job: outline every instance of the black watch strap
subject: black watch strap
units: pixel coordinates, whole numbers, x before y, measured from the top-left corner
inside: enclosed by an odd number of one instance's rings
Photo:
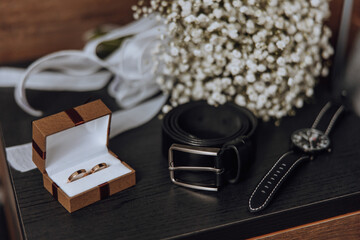
[[[263,209],[269,204],[273,197],[284,181],[294,170],[298,164],[309,158],[309,156],[304,153],[300,153],[292,151],[289,151],[280,157],[280,158],[270,170],[262,179],[253,192],[249,200],[249,210],[252,212],[257,212]]]
[[[333,126],[338,119],[342,116],[342,112],[345,108],[342,104],[333,102],[328,102],[322,109],[319,113],[312,126],[312,128],[314,128],[321,131],[327,135],[329,134]]]

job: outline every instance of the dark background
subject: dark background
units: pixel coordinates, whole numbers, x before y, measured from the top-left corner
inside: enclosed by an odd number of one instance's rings
[[[210,194],[176,187],[169,182],[165,159],[161,156],[159,148],[161,122],[156,118],[143,126],[123,134],[110,141],[110,149],[137,170],[137,186],[74,214],[74,219],[85,217],[92,221],[93,213],[109,216],[109,211],[114,211],[112,215],[117,217],[129,214],[135,218],[140,216],[130,214],[139,206],[146,216],[140,222],[148,221],[154,224],[172,225],[168,229],[159,231],[157,237],[181,234],[180,227],[193,234],[200,229],[220,228],[219,232],[230,230],[236,234],[240,225],[248,236],[277,230],[359,209],[359,179],[359,137],[354,135],[359,132],[359,119],[353,115],[348,115],[335,130],[332,136],[334,148],[333,154],[326,154],[315,161],[306,164],[289,179],[289,183],[265,212],[259,215],[253,215],[247,212],[245,205],[251,191],[261,177],[271,166],[279,155],[289,148],[289,136],[293,130],[311,125],[314,117],[322,106],[330,97],[329,81],[325,79],[317,89],[315,99],[311,100],[293,117],[287,117],[281,121],[280,127],[275,127],[274,122],[260,123],[258,141],[259,147],[257,157],[249,173],[250,177],[240,184],[226,187],[220,194]],[[137,1],[94,0],[88,1],[52,1],[46,4],[39,4],[32,1],[18,0],[20,1],[0,1],[1,22],[0,27],[0,38],[0,65],[27,66],[19,62],[29,61],[55,50],[81,48],[84,42],[82,36],[85,31],[100,24],[109,23],[123,24],[131,21],[133,15],[129,7]],[[42,208],[46,208],[46,217],[51,218],[54,213],[56,219],[64,222],[68,218],[60,204],[56,203],[41,185],[41,175],[36,169],[24,175],[13,171],[17,193],[21,195],[19,205],[24,214],[24,225],[29,237],[34,238],[41,236],[57,238],[51,230],[43,235],[38,230],[47,221],[35,220],[40,213],[37,203]],[[15,103],[12,88],[0,88],[0,118],[7,147],[31,141],[31,121],[35,119],[22,111]],[[28,91],[30,104],[47,115],[82,104],[90,97],[94,99],[101,98],[113,111],[119,109],[113,99],[108,96],[105,88],[99,91],[80,93]],[[335,45],[339,26],[343,0],[332,0],[331,4],[332,16],[329,22],[334,34],[332,41]],[[352,24],[350,31],[349,46],[350,50],[356,31],[360,26],[359,1],[354,1]],[[0,206],[0,239],[6,239],[6,231],[3,210]],[[140,227],[132,232],[134,237],[149,233]],[[162,210],[171,210],[168,216],[179,221],[164,220]],[[124,212],[117,209],[123,204],[130,208]],[[145,211],[154,206],[153,216]],[[254,224],[263,227],[262,231],[254,228]],[[91,225],[83,230],[93,231]],[[175,204],[175,208],[170,208],[169,204]],[[287,221],[281,221],[282,217],[287,217]],[[207,237],[217,237],[215,233]],[[117,219],[110,222],[118,223]]]

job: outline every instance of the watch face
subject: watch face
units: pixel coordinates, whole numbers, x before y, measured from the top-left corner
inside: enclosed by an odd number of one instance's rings
[[[326,135],[322,132],[316,129],[310,128],[306,128],[308,129],[301,129],[294,132],[291,137],[291,140],[294,145],[305,152],[311,153],[314,152],[318,152],[326,149],[329,148],[330,144],[330,140],[327,135]]]

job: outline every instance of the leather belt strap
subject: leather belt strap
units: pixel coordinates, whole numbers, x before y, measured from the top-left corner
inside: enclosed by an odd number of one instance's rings
[[[163,153],[169,160],[169,167],[171,180],[176,184],[200,190],[208,190],[215,191],[227,182],[232,183],[238,182],[244,171],[250,163],[253,157],[254,151],[253,137],[257,126],[257,119],[248,109],[238,106],[232,103],[227,103],[218,107],[209,106],[205,101],[198,101],[185,104],[175,108],[165,115],[163,120],[162,131],[162,143]],[[211,185],[205,184],[194,184],[198,180],[205,180],[199,175],[204,175],[205,172],[215,173],[215,180]],[[191,172],[194,180],[189,183],[178,179],[175,173],[180,175]]]

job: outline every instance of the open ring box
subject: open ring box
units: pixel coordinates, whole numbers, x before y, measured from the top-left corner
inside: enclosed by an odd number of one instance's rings
[[[135,171],[108,149],[108,139],[110,128],[111,112],[101,100],[97,100],[38,120],[33,122],[33,161],[42,173],[44,186],[69,212],[73,212],[125,189],[135,185]],[[106,163],[108,167],[68,183],[69,176],[77,170],[84,169],[88,172],[95,166],[101,163]]]

